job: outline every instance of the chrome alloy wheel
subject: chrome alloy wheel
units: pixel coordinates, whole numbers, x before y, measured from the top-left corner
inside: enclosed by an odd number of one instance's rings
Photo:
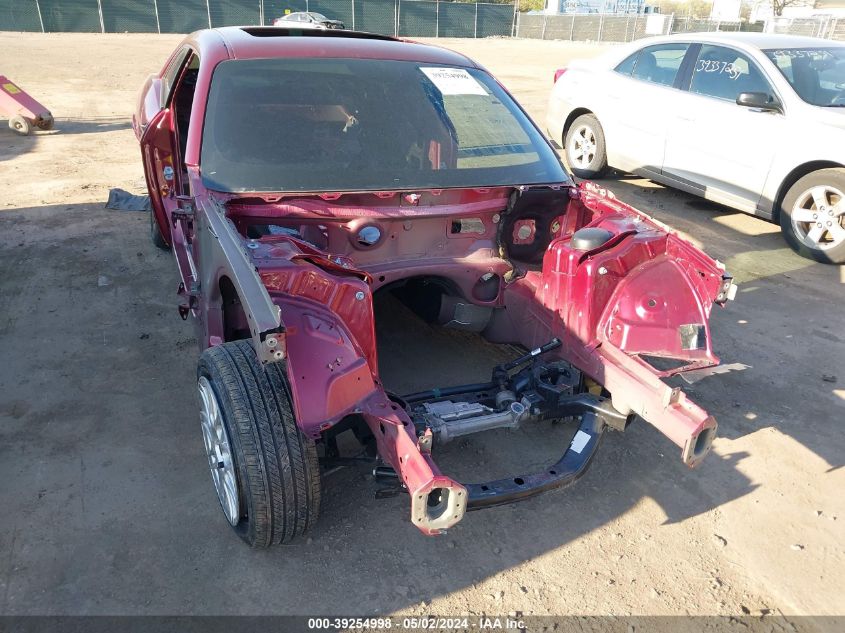
[[[228,521],[234,527],[239,521],[240,517],[238,489],[235,469],[229,439],[223,421],[222,412],[215,394],[207,378],[203,375],[198,382],[202,433],[212,477],[219,501]]]
[[[571,168],[589,169],[596,156],[597,143],[595,133],[589,126],[581,125],[573,131],[570,137],[569,145],[567,153]]]
[[[824,250],[833,248],[845,242],[845,194],[837,188],[825,185],[812,187],[801,194],[796,201],[790,215],[793,230],[796,236],[808,248]]]

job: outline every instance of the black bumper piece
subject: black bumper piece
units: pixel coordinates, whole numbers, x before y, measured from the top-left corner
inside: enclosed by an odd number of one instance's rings
[[[562,398],[554,417],[581,414],[581,425],[560,460],[542,472],[475,484],[465,484],[469,497],[467,507],[469,511],[516,502],[552,490],[569,486],[585,474],[602,440],[608,424],[615,426],[624,421],[624,416],[610,406],[608,401],[587,393]]]

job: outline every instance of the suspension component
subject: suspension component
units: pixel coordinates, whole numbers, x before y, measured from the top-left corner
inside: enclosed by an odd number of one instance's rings
[[[433,403],[425,403],[417,410],[438,443],[445,443],[456,437],[498,428],[518,428],[521,422],[532,417],[526,405],[520,402],[512,402],[504,411],[497,411],[480,403],[458,402],[447,400]]]

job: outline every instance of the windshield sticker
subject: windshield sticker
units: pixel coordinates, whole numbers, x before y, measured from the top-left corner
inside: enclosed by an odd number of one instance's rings
[[[452,68],[419,68],[425,74],[444,96],[449,95],[479,95],[486,96],[488,93],[481,84],[477,81],[464,69]]]
[[[723,73],[729,76],[731,80],[735,80],[742,74],[742,70],[735,64],[727,62],[715,60],[705,60],[699,59],[695,69],[696,73],[702,72],[711,73]]]

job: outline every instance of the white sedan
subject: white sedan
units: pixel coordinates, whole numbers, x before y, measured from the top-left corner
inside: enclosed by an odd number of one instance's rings
[[[577,61],[558,72],[548,106],[547,127],[550,137],[564,148],[565,158],[574,174],[583,178],[598,178],[609,165],[779,223],[787,243],[801,255],[826,263],[845,263],[845,42],[794,36],[754,33],[701,33],[652,38],[621,46],[598,58]]]

